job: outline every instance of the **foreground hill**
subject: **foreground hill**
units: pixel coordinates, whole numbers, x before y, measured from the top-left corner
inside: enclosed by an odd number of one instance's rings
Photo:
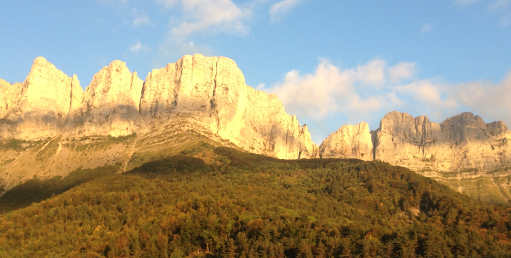
[[[380,256],[403,257],[464,256],[473,257],[504,257],[511,252],[511,211],[502,207],[481,205],[462,195],[430,179],[418,175],[404,168],[392,166],[378,161],[342,160],[333,159],[285,161],[247,153],[226,147],[218,147],[208,138],[193,137],[172,156],[143,163],[125,174],[100,173],[92,180],[44,201],[0,215],[0,257],[74,257],[79,256],[136,257],[231,256],[302,257],[351,256],[374,257]]]

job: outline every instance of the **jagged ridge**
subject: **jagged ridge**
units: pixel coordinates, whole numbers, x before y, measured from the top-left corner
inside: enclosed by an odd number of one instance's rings
[[[70,137],[96,135],[122,136],[149,131],[157,124],[171,122],[173,116],[186,114],[216,134],[251,152],[289,159],[315,156],[317,147],[312,141],[307,128],[300,125],[296,117],[287,114],[282,104],[276,97],[247,86],[243,75],[233,60],[223,57],[205,57],[201,55],[183,56],[178,62],[169,64],[163,68],[154,70],[148,74],[146,80],[142,81],[135,72],[131,72],[124,62],[116,60],[96,73],[84,93],[75,74],[70,78],[42,57],[36,58],[29,74],[23,83],[12,85],[6,84],[0,88],[0,138],[13,138],[27,140],[38,140],[56,136]]]
[[[432,122],[425,116],[414,117],[408,114],[395,111],[387,114],[381,121],[378,129],[370,133],[367,123],[363,122],[358,125],[345,125],[324,140],[320,147],[320,156],[324,157],[347,158],[356,158],[368,160],[381,160],[396,165],[407,167],[423,175],[432,177],[451,186],[457,190],[468,194],[480,199],[506,201],[511,199],[511,137],[511,133],[503,122],[485,123],[482,118],[471,113],[463,113],[447,119],[440,124]],[[366,154],[372,152],[372,157]]]

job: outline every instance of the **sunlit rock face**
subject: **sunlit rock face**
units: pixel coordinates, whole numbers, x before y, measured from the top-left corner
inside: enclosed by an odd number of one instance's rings
[[[356,125],[345,125],[335,132],[327,137],[322,143],[319,148],[320,152],[322,158],[334,158],[338,157],[349,158],[354,158],[364,160],[373,160],[373,145],[371,133],[369,129],[369,125],[365,122],[362,122]]]
[[[317,147],[312,141],[309,131],[305,126],[301,126],[296,118],[287,114],[281,102],[275,97],[246,85],[243,74],[234,61],[224,57],[205,57],[200,55],[182,57],[178,62],[170,64],[163,68],[154,70],[148,74],[142,90],[142,97],[140,103],[140,115],[146,120],[171,117],[176,114],[189,116],[207,125],[211,131],[241,147],[249,151],[277,157],[290,159],[312,157],[317,154]]]
[[[507,142],[510,134],[503,122],[485,123],[482,118],[471,113],[464,113],[447,119],[440,124],[431,122],[424,116],[414,118],[406,113],[393,112],[386,115],[380,123],[380,127],[375,133],[375,159],[383,160],[393,164],[397,164],[417,170],[430,170],[450,172],[473,170],[491,170],[506,166],[511,162],[511,146]]]
[[[13,137],[27,139],[35,139],[47,137],[52,137],[60,133],[60,129],[64,126],[68,117],[69,113],[77,109],[81,104],[81,100],[83,91],[76,76],[68,76],[58,69],[52,64],[42,57],[38,57],[34,61],[30,71],[24,82],[11,85],[4,82],[5,85],[1,86],[0,114],[1,126],[0,132],[2,137]]]
[[[4,81],[0,81],[0,137],[5,138],[14,138],[26,140],[33,140],[61,136],[69,138],[81,136],[98,135],[123,136],[150,131],[156,126],[172,122],[176,117],[187,118],[191,124],[229,141],[248,151],[286,159],[313,157],[317,156],[317,147],[312,141],[307,127],[300,125],[296,117],[287,114],[281,102],[275,97],[246,85],[243,74],[234,61],[224,57],[207,57],[200,55],[186,55],[176,62],[150,72],[145,81],[140,80],[136,72],[130,71],[124,62],[115,60],[95,74],[89,86],[83,91],[76,76],[69,77],[42,57],[36,58],[29,74],[23,83],[11,85]]]
[[[95,74],[90,84],[87,88],[84,95],[79,113],[73,114],[73,119],[79,128],[82,135],[102,135],[121,136],[133,134],[136,129],[136,122],[138,118],[141,94],[143,85],[143,81],[138,77],[137,73],[129,70],[123,61],[115,60]]]
[[[380,123],[379,128],[371,133],[373,159],[387,162],[391,164],[407,167],[423,175],[434,178],[445,183],[455,189],[480,199],[497,199],[503,201],[511,199],[511,133],[503,122],[485,123],[482,118],[471,113],[463,113],[447,119],[441,123],[434,123],[424,116],[414,117],[408,114],[394,111],[386,114]],[[365,135],[361,138],[368,139],[368,130],[358,130],[359,126],[343,126],[335,133],[329,136],[320,146],[320,153],[322,157],[353,158],[366,159],[360,154],[369,152],[360,148],[360,135]]]

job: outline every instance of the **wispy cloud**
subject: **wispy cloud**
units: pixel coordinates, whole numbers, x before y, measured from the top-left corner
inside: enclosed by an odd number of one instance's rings
[[[471,82],[458,85],[455,91],[451,94],[456,97],[461,104],[476,111],[488,119],[501,120],[505,121],[511,127],[511,103],[508,98],[511,94],[511,71],[502,81],[496,84],[488,82]]]
[[[299,4],[300,0],[282,0],[272,5],[269,10],[270,18],[273,21],[278,21],[284,15],[288,13],[288,12]]]
[[[390,68],[389,69],[389,77],[392,83],[393,82],[398,82],[404,80],[409,79],[414,76],[416,68],[416,64],[415,63],[407,62],[402,62]]]
[[[440,121],[449,116],[465,111],[475,112],[490,120],[502,120],[511,126],[511,103],[508,99],[511,93],[511,71],[504,80],[496,84],[485,82],[470,82],[458,84],[443,83],[437,79],[416,78],[416,64],[409,62],[401,62],[389,67],[384,60],[376,59],[350,69],[342,69],[325,60],[321,60],[313,73],[303,74],[296,70],[292,70],[287,73],[282,81],[274,84],[270,87],[260,87],[261,89],[278,95],[285,105],[288,112],[295,114],[302,119],[309,119],[321,121],[331,116],[338,116],[354,120],[374,121],[381,118],[374,115],[383,110],[407,110],[426,114],[436,121]]]
[[[364,96],[360,91],[360,83],[373,85],[377,87],[385,80],[384,68],[385,64],[382,60],[376,59],[356,68],[352,69],[343,70],[337,67],[326,60],[321,60],[314,73],[301,75],[298,71],[294,70],[287,73],[283,81],[273,86],[269,91],[279,96],[285,105],[289,112],[312,119],[320,120],[333,113],[342,112],[350,113],[351,116],[355,116],[382,108],[392,103],[396,104],[398,100],[391,94],[385,94],[368,96]]]
[[[511,26],[511,0],[454,0],[456,5],[461,6],[468,6],[473,5],[480,2],[485,4],[487,7],[487,11],[491,12],[492,15],[499,18],[500,21],[499,24],[504,27],[508,27]]]
[[[446,96],[447,95],[445,92],[448,87],[444,85],[440,84],[436,84],[429,80],[420,80],[409,83],[403,86],[398,86],[393,89],[401,95],[406,95],[410,97],[418,103],[424,104],[430,106],[440,108],[438,109],[454,108],[458,105],[456,100]]]
[[[230,0],[156,0],[157,4],[169,9],[169,11],[179,11],[180,15],[171,22],[168,30],[158,48],[159,56],[153,61],[157,66],[165,63],[169,60],[176,59],[183,55],[188,54],[201,53],[207,55],[212,54],[212,49],[207,45],[195,43],[200,41],[194,40],[198,36],[224,34],[229,34],[238,36],[248,34],[249,28],[246,22],[250,17],[255,4],[241,6]]]
[[[139,41],[138,41],[129,47],[129,51],[133,53],[140,53],[140,52],[149,50],[150,48],[146,46]]]
[[[167,8],[176,8],[180,6],[183,15],[181,20],[178,25],[171,28],[171,34],[175,37],[185,38],[195,33],[208,30],[214,30],[242,34],[246,33],[248,29],[243,20],[250,15],[250,10],[242,9],[231,0],[157,0],[157,2]]]

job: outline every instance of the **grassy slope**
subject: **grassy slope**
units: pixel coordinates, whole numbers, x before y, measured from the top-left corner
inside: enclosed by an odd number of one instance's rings
[[[79,256],[139,257],[226,256],[362,256],[369,257],[384,256],[405,257],[442,255],[487,256],[505,256],[511,252],[509,240],[511,225],[510,212],[503,207],[482,206],[434,181],[417,175],[403,168],[395,167],[379,162],[364,162],[356,160],[315,160],[283,161],[246,153],[223,147],[214,147],[210,142],[194,141],[175,155],[159,159],[151,155],[138,154],[138,159],[146,162],[125,175],[115,174],[95,179],[42,202],[0,216],[0,257]]]

